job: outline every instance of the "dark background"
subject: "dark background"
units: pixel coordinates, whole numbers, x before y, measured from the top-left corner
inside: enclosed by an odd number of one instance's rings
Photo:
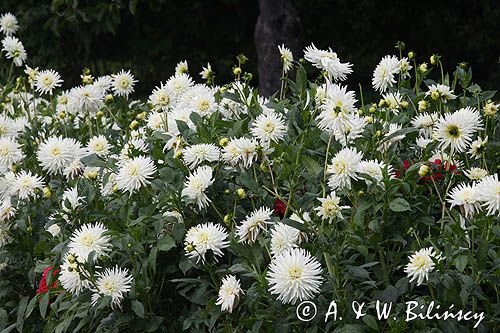
[[[18,19],[22,30],[17,34],[27,48],[30,65],[56,69],[64,76],[66,88],[78,83],[82,68],[91,67],[94,75],[111,73],[122,68],[131,69],[139,80],[139,94],[148,94],[154,86],[168,78],[173,73],[176,62],[188,59],[191,74],[197,78],[202,65],[209,61],[216,73],[216,83],[221,84],[231,79],[231,69],[235,62],[235,56],[242,52],[251,60],[243,67],[254,74],[253,85],[258,86],[257,56],[254,41],[254,31],[259,12],[258,0],[144,0],[88,1],[66,0],[0,0],[0,12],[11,11]],[[359,82],[368,87],[370,83],[372,72],[381,57],[387,54],[398,54],[394,46],[398,39],[406,43],[406,51],[416,51],[418,62],[429,62],[429,56],[435,53],[442,55],[446,70],[452,71],[458,62],[467,62],[472,67],[475,81],[485,88],[495,89],[500,79],[499,57],[500,53],[500,2],[495,0],[459,1],[291,0],[286,0],[294,7],[302,25],[300,39],[304,47],[314,41],[316,46],[326,48],[330,45],[343,61],[354,63],[354,72],[348,80],[351,85]],[[294,58],[303,57],[302,52]]]

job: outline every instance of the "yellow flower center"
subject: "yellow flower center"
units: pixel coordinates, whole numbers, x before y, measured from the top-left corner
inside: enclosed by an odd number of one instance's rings
[[[448,133],[450,137],[454,138],[458,138],[460,136],[460,132],[459,128],[455,125],[450,125],[447,130]]]
[[[89,247],[93,245],[94,245],[95,241],[94,237],[93,237],[90,235],[85,235],[84,237],[83,235],[82,241],[85,246]]]
[[[293,266],[289,268],[289,275],[291,279],[295,280],[300,279],[302,274],[302,270],[301,268],[296,266]]]

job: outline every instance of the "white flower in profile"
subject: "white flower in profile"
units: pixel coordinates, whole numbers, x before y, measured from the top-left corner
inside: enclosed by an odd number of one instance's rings
[[[83,149],[78,141],[70,138],[51,137],[40,145],[37,152],[37,158],[43,169],[47,171],[50,174],[55,174],[62,173],[66,167],[68,167],[71,163],[85,155],[85,149]]]
[[[45,229],[54,237],[57,237],[60,233],[61,229],[59,225],[54,223]]]
[[[472,141],[472,136],[477,130],[482,128],[482,120],[478,112],[474,108],[468,107],[459,110],[453,113],[448,113],[441,117],[435,125],[433,134],[435,139],[439,142],[439,148],[444,149],[450,147],[452,154],[455,152],[462,152],[466,151]]]
[[[335,131],[334,134],[336,140],[344,147],[353,142],[358,138],[361,137],[364,131],[367,124],[366,120],[362,117],[360,117],[356,114],[351,114],[344,122],[343,126],[342,131]]]
[[[78,194],[78,190],[76,186],[75,186],[64,191],[61,202],[61,204],[63,211],[68,212],[73,211],[80,207],[84,201],[84,197],[80,197]],[[68,202],[69,206],[67,204]]]
[[[343,188],[351,189],[351,179],[358,179],[356,173],[359,163],[363,157],[361,152],[357,152],[356,148],[352,148],[346,147],[340,151],[332,158],[331,165],[329,165],[327,171],[330,175],[328,182],[328,186],[335,190],[336,188],[345,189]]]
[[[112,172],[107,175],[107,179],[106,181],[104,175],[103,178],[101,182],[100,190],[101,194],[102,195],[106,197],[112,195],[114,192],[114,188],[118,189],[118,187],[116,183],[116,174]]]
[[[208,62],[206,67],[202,67],[202,71],[199,73],[203,80],[208,80],[213,77],[214,73],[210,64]]]
[[[69,252],[75,255],[78,261],[83,262],[88,262],[90,253],[94,252],[96,258],[104,255],[111,250],[110,237],[104,234],[109,230],[101,223],[96,223],[94,224],[88,223],[83,225],[77,230],[73,232],[68,245]]]
[[[97,86],[93,84],[94,85],[87,85],[75,87],[71,89],[68,95],[68,110],[72,113],[77,114],[81,113],[86,114],[93,115],[103,107],[104,103],[104,94],[102,89]]]
[[[400,58],[399,66],[400,72],[403,79],[407,79],[407,78],[411,77],[410,71],[413,67],[410,64],[408,58],[404,57],[401,60]]]
[[[287,131],[287,127],[283,118],[282,115],[274,112],[270,112],[266,114],[261,114],[253,121],[251,131],[252,135],[256,138],[267,144],[272,141],[277,142],[283,139]]]
[[[59,73],[51,69],[47,70],[41,70],[35,78],[34,83],[36,90],[37,91],[43,94],[48,94],[52,95],[54,89],[61,86],[61,84],[63,81],[60,76]]]
[[[273,212],[268,208],[262,207],[255,210],[242,221],[241,224],[237,226],[236,230],[236,234],[239,238],[239,242],[245,242],[251,244],[255,242],[261,230],[263,231],[267,231],[267,224],[271,223],[270,219]]]
[[[334,190],[325,198],[317,198],[321,202],[321,206],[314,208],[318,213],[317,213],[320,218],[321,216],[323,220],[327,220],[331,221],[335,218],[343,218],[342,211],[344,209],[349,209],[349,206],[340,206],[340,198],[336,194]]]
[[[0,201],[0,222],[4,222],[9,220],[14,216],[16,212],[16,208],[11,205],[10,197]]]
[[[348,63],[341,63],[339,57],[338,59],[337,53],[333,52],[331,48],[327,50],[321,50],[317,48],[313,43],[309,46],[305,48],[304,54],[304,58],[315,66],[316,68],[327,71],[330,77],[334,79],[334,81],[343,81],[347,79],[347,74],[352,73],[352,64]]]
[[[223,256],[222,248],[223,249],[229,246],[228,235],[227,233],[221,225],[210,222],[191,227],[186,234],[185,241],[185,246],[186,254],[189,258],[194,259],[198,262],[201,260],[205,260],[205,256],[208,250],[212,251],[212,252],[215,257],[219,257]]]
[[[477,199],[481,202],[483,207],[487,210],[487,215],[493,215],[500,216],[500,182],[498,179],[498,174],[484,176],[477,186],[477,193],[476,191]]]
[[[172,96],[174,93],[170,87],[160,82],[160,86],[156,86],[149,97],[148,101],[152,106],[154,111],[167,111],[171,105],[172,101]]]
[[[468,153],[470,154],[472,158],[477,159],[479,159],[482,155],[487,144],[488,140],[488,136],[486,136],[483,140],[479,137],[474,141],[471,143],[471,147]]]
[[[222,283],[219,291],[217,300],[216,305],[221,305],[221,311],[228,311],[231,313],[238,302],[240,297],[240,295],[244,293],[241,287],[240,282],[234,275],[228,275],[222,279]]]
[[[293,248],[276,256],[270,263],[266,277],[270,286],[269,292],[274,295],[278,295],[278,300],[285,304],[289,303],[294,304],[298,301],[302,301],[311,299],[320,291],[320,287],[323,282],[321,265],[317,259],[309,254],[306,250],[298,248]]]
[[[121,307],[121,303],[124,297],[124,294],[130,291],[133,279],[128,270],[117,267],[112,268],[107,268],[102,272],[96,273],[96,280],[95,287],[92,289],[93,293],[91,302],[94,307],[100,298],[106,296],[111,297],[111,307],[114,309]]]
[[[412,127],[419,129],[419,134],[425,138],[430,139],[432,136],[433,128],[434,124],[438,121],[439,117],[440,116],[436,113],[423,113],[416,115],[411,121]]]
[[[394,113],[395,115],[399,114],[399,110],[401,107],[403,99],[399,91],[395,91],[397,92],[386,93],[382,95],[383,99],[388,106],[388,109]]]
[[[476,167],[474,167],[468,170],[464,170],[464,174],[471,180],[476,181],[478,181],[482,179],[486,176],[488,175],[488,171],[484,169]]]
[[[115,95],[128,98],[129,95],[134,92],[134,86],[137,81],[131,73],[130,70],[126,71],[122,69],[121,71],[116,74],[112,74],[112,89]]]
[[[246,168],[250,168],[255,160],[257,159],[258,154],[257,150],[259,146],[257,140],[253,139],[249,139],[244,137],[240,138],[236,138],[232,139],[229,145],[225,147],[223,155],[224,160],[231,159],[228,155],[232,156],[234,151],[230,151],[230,149],[235,148],[239,154],[239,158],[237,160],[242,162],[243,166]]]
[[[31,197],[35,197],[36,191],[42,189],[44,185],[42,178],[36,175],[32,175],[31,171],[27,172],[23,170],[16,175],[13,184],[13,193],[17,195],[21,200],[25,200]]]
[[[190,110],[197,113],[203,117],[207,117],[217,111],[218,106],[215,99],[214,95],[214,91],[206,85],[196,85],[188,90],[183,97],[184,99],[185,107]]]
[[[455,206],[462,207],[465,213],[465,218],[471,218],[480,211],[480,203],[478,200],[477,191],[477,187],[473,185],[469,185],[465,183],[461,183],[456,186],[449,192],[447,200],[451,205],[451,209]]]
[[[376,180],[380,185],[384,184],[380,183],[383,179],[383,174],[382,169],[383,171],[387,167],[387,172],[389,177],[390,178],[394,176],[393,168],[389,164],[388,168],[386,165],[383,161],[373,160],[369,160],[365,161],[361,161],[358,165],[357,172],[366,174],[370,176]],[[365,179],[366,184],[369,185],[372,183],[371,179]]]
[[[209,162],[218,161],[220,153],[220,149],[213,144],[196,144],[189,147],[184,148],[182,152],[183,154],[183,159],[190,169],[196,168],[200,163],[205,162]]]
[[[425,248],[418,251],[408,257],[409,262],[405,268],[404,271],[410,279],[410,283],[417,279],[417,286],[421,285],[424,281],[427,281],[429,277],[429,273],[433,271],[435,266],[434,260],[439,261],[445,259],[440,254],[438,255],[432,247],[428,247],[430,248]]]
[[[206,189],[213,184],[214,180],[212,177],[213,169],[209,166],[200,166],[192,173],[188,177],[184,185],[184,189],[182,191],[182,196],[186,198],[188,203],[194,203],[197,205],[199,210],[206,208],[211,201],[208,197],[205,192]]]
[[[121,165],[121,166],[116,177],[116,183],[119,189],[123,191],[127,191],[131,194],[139,189],[144,186],[148,185],[157,169],[150,157],[139,156],[126,161]]]
[[[27,53],[21,41],[15,37],[7,36],[2,41],[2,49],[6,54],[6,59],[12,59],[13,63],[18,67],[22,66],[25,61],[26,61],[27,57]]]
[[[288,73],[292,67],[293,63],[294,60],[293,55],[289,48],[286,48],[284,44],[280,45],[278,48],[283,65],[283,69],[284,73]]]
[[[373,74],[372,83],[374,89],[380,92],[385,92],[389,88],[393,87],[396,82],[395,75],[399,73],[400,69],[400,62],[397,57],[393,56],[385,55],[376,67]]]
[[[431,98],[436,99],[440,99],[443,103],[447,103],[448,100],[451,100],[456,98],[457,96],[453,94],[453,92],[450,88],[449,86],[441,84],[433,84],[429,86],[429,90],[427,91],[425,95],[427,96],[431,96]]]
[[[86,279],[82,278],[81,274],[83,269],[84,269],[82,265],[78,265],[77,259],[72,253],[67,252],[64,256],[63,260],[61,265],[60,272],[58,279],[64,289],[72,294],[78,295],[83,290],[90,287],[90,281]]]
[[[95,154],[99,156],[100,157],[104,157],[108,156],[110,152],[111,146],[108,140],[103,135],[99,135],[97,136],[93,136],[89,141],[86,148],[89,154]]]
[[[113,80],[111,75],[103,75],[105,76],[100,76],[96,79],[92,85],[93,87],[98,89],[102,95],[104,95],[110,91],[112,87],[112,84]]]
[[[18,21],[16,17],[12,14],[9,12],[2,14],[0,17],[0,31],[7,36],[10,36],[16,33],[19,28]]]
[[[189,70],[188,64],[186,60],[185,60],[177,63],[175,69],[175,74],[187,74]]]
[[[388,150],[391,145],[396,144],[405,138],[405,134],[404,134],[393,136],[392,135],[403,128],[401,124],[394,123],[390,123],[387,131],[384,136],[384,141],[379,145],[378,150],[382,152],[384,152]]]
[[[17,142],[14,137],[0,137],[0,166],[4,166],[5,168],[9,168],[13,165],[23,160],[23,154],[19,144]]]
[[[191,87],[195,84],[194,83],[192,79],[188,74],[182,73],[180,74],[176,74],[168,79],[166,83],[167,88],[172,91],[174,96],[173,97],[176,104],[180,96],[184,93]]]
[[[271,231],[271,239],[270,243],[271,247],[271,254],[274,256],[278,255],[293,248],[297,247],[300,241],[300,231],[297,229],[281,222],[276,223]]]
[[[166,122],[167,114],[165,113],[153,111],[149,115],[147,121],[147,127],[153,130],[154,131],[158,131],[160,132],[166,130]]]

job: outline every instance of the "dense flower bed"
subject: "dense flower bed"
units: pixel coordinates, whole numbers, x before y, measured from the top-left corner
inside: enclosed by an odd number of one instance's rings
[[[412,51],[403,56],[404,44],[397,43],[398,56],[386,55],[375,68],[372,83],[381,98],[374,104],[364,100],[361,88],[355,90],[341,84],[355,68],[330,49],[319,50],[313,44],[305,49],[303,59],[296,60],[285,46],[278,47],[283,64],[282,88],[273,96],[264,99],[250,83],[253,76],[244,70],[245,56],[239,56],[233,69],[234,81],[218,87],[210,64],[202,69],[200,84],[189,74],[187,62],[179,62],[174,75],[153,90],[147,101],[134,99],[134,89],[138,83],[130,70],[95,78],[87,69],[82,72],[82,85],[64,91],[61,75],[51,69],[29,68],[23,44],[15,35],[19,24],[12,14],[1,15],[0,29],[3,33],[0,132],[0,328],[9,331],[114,331],[318,331],[338,329],[348,332],[375,331],[428,331],[433,327],[448,332],[473,330],[492,331],[498,326],[498,246],[500,199],[497,110],[493,91],[485,91],[472,81],[472,71],[460,63],[452,74],[444,73],[442,59],[434,54],[426,65]],[[480,319],[408,320],[404,310],[407,301],[438,302],[444,310],[453,307],[485,316]],[[379,320],[373,311],[358,319],[350,309],[353,301],[373,306],[377,300],[394,303],[390,319]],[[319,313],[326,313],[334,299],[343,320],[326,320],[324,315],[304,323],[296,306],[307,300],[314,303]]]

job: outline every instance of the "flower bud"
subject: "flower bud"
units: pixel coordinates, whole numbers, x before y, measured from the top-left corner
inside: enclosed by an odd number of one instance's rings
[[[373,123],[374,120],[373,117],[369,116],[367,116],[364,118],[366,122],[370,124]]]
[[[179,150],[175,152],[174,157],[175,159],[179,159],[182,155],[182,151],[180,150]]]
[[[403,101],[399,104],[403,107],[401,108],[407,109],[409,105],[410,104],[406,101]]]
[[[421,112],[425,111],[427,108],[427,102],[424,100],[422,100],[418,102],[418,110]]]
[[[224,147],[228,145],[230,141],[227,137],[223,137],[225,138],[221,138],[219,141],[219,145],[222,147]]]
[[[228,215],[225,215],[223,220],[226,225],[229,225],[230,221],[231,223],[232,218],[231,214],[226,214]]]
[[[246,193],[244,189],[240,188],[238,189],[237,189],[236,193],[239,198],[242,199],[246,198]]]
[[[438,100],[440,97],[440,93],[437,91],[432,91],[431,94],[431,98],[434,100]]]
[[[50,188],[46,187],[44,187],[42,191],[43,193],[43,197],[47,199],[51,197],[51,192]]]
[[[413,51],[409,51],[411,52],[408,52],[408,56],[409,60],[411,60],[415,57],[415,53]]]
[[[99,118],[103,117],[104,116],[104,112],[100,111],[99,110],[96,114],[96,117]]]
[[[136,119],[139,120],[143,120],[145,118],[146,114],[146,112],[142,112],[142,113],[137,114]]]
[[[385,99],[381,99],[378,104],[379,107],[383,107],[386,106],[387,103]]]
[[[361,197],[365,195],[365,192],[363,190],[359,190],[361,191],[357,191],[359,192],[357,193],[359,197]]]
[[[438,61],[438,59],[436,55],[432,55],[430,58],[430,62],[432,65],[436,65]]]
[[[242,71],[240,67],[235,67],[233,70],[233,74],[236,75],[240,75]]]
[[[118,185],[115,184],[112,189],[114,193],[117,193],[119,190]]]
[[[58,114],[59,118],[64,119],[66,117],[66,113],[63,111],[62,111]]]
[[[428,69],[428,67],[426,63],[422,63],[419,67],[419,71],[423,73],[427,71]]]
[[[229,194],[230,192],[230,190],[229,189],[225,189],[224,192],[224,194]]]
[[[380,137],[382,134],[383,133],[379,130],[377,130],[375,134],[376,137]]]
[[[425,165],[421,165],[423,166],[420,166],[418,173],[421,176],[419,177],[423,177],[427,175],[430,170],[429,166]]]
[[[191,244],[189,244],[185,246],[185,251],[189,253],[193,251],[194,251],[194,246]]]
[[[134,120],[130,123],[129,127],[131,130],[132,128],[132,130],[137,128],[139,124],[139,122],[135,120]]]
[[[109,94],[105,96],[105,102],[107,103],[111,103],[115,100],[114,99],[113,95]]]
[[[371,106],[369,109],[370,114],[371,113],[375,113],[376,111],[376,107],[375,106]]]
[[[98,172],[94,170],[90,171],[87,174],[87,178],[90,179],[95,180],[97,178],[98,174]]]
[[[496,114],[498,110],[498,105],[497,105],[490,100],[485,104],[484,109],[484,114],[489,117],[494,117]]]

